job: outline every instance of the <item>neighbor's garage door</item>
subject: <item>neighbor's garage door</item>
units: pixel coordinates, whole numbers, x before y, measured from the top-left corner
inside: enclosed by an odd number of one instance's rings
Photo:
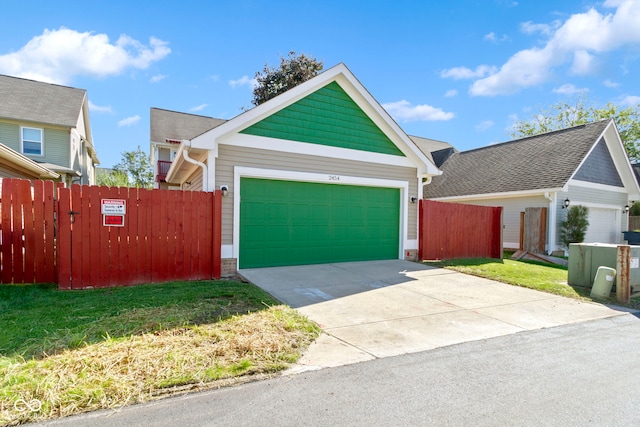
[[[240,268],[312,264],[335,262],[388,259],[395,259],[399,257],[400,189],[246,178],[241,178],[240,201]]]
[[[589,208],[589,214],[588,218],[589,222],[585,238],[585,242],[590,243],[617,243],[621,237],[617,235],[618,228],[616,222],[616,211],[611,209],[595,208]]]

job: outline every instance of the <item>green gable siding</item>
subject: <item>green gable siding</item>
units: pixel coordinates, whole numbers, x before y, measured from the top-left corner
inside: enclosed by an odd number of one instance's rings
[[[401,156],[405,156],[395,145],[360,108],[335,81],[326,86],[244,130],[240,133],[316,144]]]

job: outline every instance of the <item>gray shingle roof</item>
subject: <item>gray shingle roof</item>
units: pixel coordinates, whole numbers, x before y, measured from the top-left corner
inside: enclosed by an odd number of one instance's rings
[[[226,120],[209,117],[166,110],[152,107],[150,113],[150,139],[154,142],[165,142],[166,138],[176,140],[191,139],[227,121]]]
[[[72,127],[76,126],[86,94],[85,90],[14,77],[4,75],[0,75],[0,117],[18,120]]]
[[[597,122],[472,150],[453,154],[440,168],[444,173],[440,176],[433,177],[432,183],[424,187],[424,198],[434,198],[558,188],[565,185],[611,121],[611,119]]]

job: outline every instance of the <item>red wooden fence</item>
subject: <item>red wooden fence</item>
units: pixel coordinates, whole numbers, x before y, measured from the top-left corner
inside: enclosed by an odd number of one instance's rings
[[[502,258],[502,207],[491,207],[439,202],[421,199],[419,207],[419,243],[418,258],[423,260],[467,258],[479,257]]]
[[[54,183],[50,181],[33,181],[33,188],[30,181],[15,179],[3,179],[0,206],[0,266],[1,270],[0,283],[51,283],[56,282],[54,239]]]
[[[3,283],[57,282],[60,289],[77,289],[93,287],[109,287],[178,280],[195,280],[219,278],[221,265],[221,193],[213,193],[90,186],[76,186],[57,189],[57,199],[51,182],[34,181],[33,198],[29,181],[10,179],[3,179],[1,209],[2,272],[0,279]],[[126,207],[123,226],[104,226],[101,205],[104,199],[123,200]],[[57,220],[54,249],[54,216]]]

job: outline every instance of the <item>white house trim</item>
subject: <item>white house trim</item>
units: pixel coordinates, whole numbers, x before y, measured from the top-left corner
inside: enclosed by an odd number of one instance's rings
[[[603,190],[610,192],[627,193],[627,189],[624,187],[619,187],[596,183],[594,183],[572,179],[569,181],[569,185],[579,187],[592,189]]]
[[[400,206],[400,238],[398,254],[399,259],[403,258],[404,249],[417,249],[417,239],[408,240],[407,207],[409,200],[409,181],[358,177],[352,176],[301,172],[234,166],[234,188],[233,231],[232,258],[236,258],[237,268],[239,264],[240,205],[240,182],[242,177],[270,179],[331,184],[338,185],[353,185],[373,187],[396,188],[401,189]],[[227,248],[223,247],[223,256],[229,253],[228,244]]]
[[[248,148],[261,149],[292,153],[305,155],[326,157],[344,159],[381,164],[408,167],[416,167],[416,164],[406,157],[337,147],[328,146],[317,144],[277,139],[259,136],[240,134],[236,134],[230,138],[220,139],[219,144]]]
[[[545,193],[550,193],[562,191],[564,190],[561,188],[553,188],[549,189],[539,189],[523,191],[506,192],[496,193],[477,194],[460,196],[454,196],[433,198],[433,200],[444,201],[463,201],[467,200],[490,199],[511,198],[516,197],[545,196]]]

